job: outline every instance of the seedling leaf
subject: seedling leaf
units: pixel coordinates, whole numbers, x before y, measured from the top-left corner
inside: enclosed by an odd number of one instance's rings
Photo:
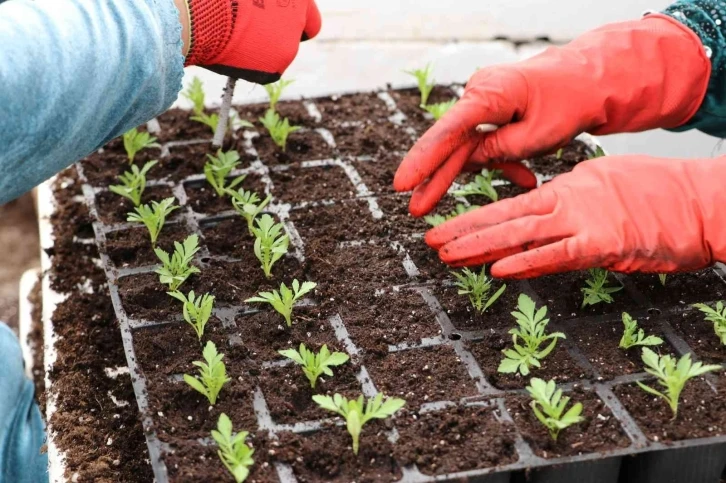
[[[128,199],[132,202],[136,208],[140,205],[142,196],[146,186],[146,175],[150,169],[158,163],[155,159],[144,164],[141,170],[134,164],[131,165],[131,171],[127,171],[118,177],[121,184],[117,185],[110,185],[108,189],[112,192]]]
[[[193,106],[193,113],[198,116],[204,113],[205,97],[203,89],[203,85],[201,81],[198,77],[194,77],[188,86],[186,90],[182,92],[183,96],[192,102]]]
[[[228,189],[232,189],[245,179],[244,175],[236,178],[227,184],[227,177],[240,163],[239,153],[234,150],[229,151],[225,153],[220,148],[215,156],[207,153],[208,161],[204,167],[204,173],[207,180],[212,186],[220,197],[226,194]]]
[[[233,207],[238,214],[246,219],[250,235],[254,235],[253,230],[253,223],[256,218],[272,200],[272,196],[269,196],[261,202],[259,197],[255,192],[245,190],[241,187],[237,192],[228,188],[227,193],[231,199]]]
[[[127,221],[132,222],[140,222],[144,224],[149,232],[151,242],[153,247],[154,246],[169,214],[178,208],[178,206],[173,206],[175,201],[175,197],[169,197],[160,202],[152,201],[150,205],[140,205],[135,208],[136,213],[128,212]]]
[[[717,336],[721,341],[722,345],[726,345],[726,308],[723,301],[717,301],[715,309],[714,309],[705,304],[696,304],[692,306],[698,309],[706,315],[705,320],[713,323],[714,331]]]
[[[567,412],[564,412],[566,407],[570,400],[568,396],[563,397],[562,390],[557,388],[554,379],[547,382],[538,378],[532,378],[528,387],[526,388],[532,398],[530,405],[536,417],[549,431],[550,435],[555,442],[561,430],[565,429],[570,426],[585,421],[581,415],[583,408],[581,403],[574,403]]]
[[[464,268],[461,273],[457,272],[451,272],[456,279],[455,285],[458,289],[458,295],[467,295],[473,307],[480,313],[484,313],[502,294],[506,288],[506,285],[502,285],[494,294],[490,296],[492,288],[493,280],[486,275],[485,271],[485,267],[482,266],[480,273],[477,274],[468,268]]]
[[[289,235],[283,234],[284,230],[283,224],[275,223],[273,218],[269,214],[265,214],[256,220],[257,227],[252,227],[252,232],[255,237],[254,248],[254,252],[261,264],[263,271],[268,279],[271,278],[271,271],[273,266],[281,257],[287,253],[289,242]]]
[[[424,69],[417,69],[404,72],[416,78],[419,91],[421,95],[421,101],[420,106],[423,108],[428,105],[429,96],[435,85],[435,81],[431,79],[432,69],[430,64],[427,64]]]
[[[282,283],[279,290],[274,290],[271,292],[260,292],[258,296],[246,299],[245,303],[268,303],[279,313],[284,317],[288,327],[292,325],[291,317],[294,303],[315,288],[317,284],[313,282],[306,282],[301,285],[295,278],[292,284],[292,290]]]
[[[269,109],[274,111],[279,100],[285,88],[294,82],[294,80],[284,80],[282,79],[277,82],[270,84],[265,85],[264,87],[268,94],[270,100]]]
[[[183,316],[186,322],[190,324],[194,329],[200,341],[203,335],[205,327],[212,314],[215,297],[209,294],[205,294],[200,296],[195,296],[194,291],[190,291],[187,297],[184,294],[178,291],[168,292],[168,294],[183,303]]]
[[[588,269],[589,277],[585,282],[587,286],[582,288],[581,291],[584,295],[582,306],[583,308],[589,305],[594,305],[601,302],[606,303],[612,303],[614,300],[611,294],[622,290],[624,286],[614,287],[610,287],[606,286],[609,272],[605,269],[599,268]]]
[[[275,144],[279,146],[283,152],[286,151],[287,139],[290,134],[301,129],[299,126],[291,126],[287,118],[281,119],[279,115],[272,109],[268,109],[264,117],[260,118],[259,120],[268,131]]]
[[[193,388],[205,396],[209,401],[211,405],[215,405],[219,393],[224,385],[232,379],[227,377],[225,364],[222,360],[224,355],[217,352],[216,346],[213,342],[208,341],[203,351],[204,362],[200,361],[194,361],[193,364],[198,367],[199,377],[193,377],[184,373],[184,380]]]
[[[147,132],[139,132],[136,127],[132,129],[123,134],[123,141],[125,150],[126,150],[128,159],[130,164],[133,164],[135,156],[138,152],[144,149],[154,147],[158,148],[162,147],[156,142],[157,138],[153,137]]]
[[[483,169],[480,175],[475,176],[474,180],[453,193],[456,196],[471,196],[480,195],[488,197],[491,201],[498,201],[498,195],[492,184],[493,179],[502,171],[494,170],[490,171]]]
[[[255,450],[244,443],[250,433],[244,432],[233,434],[231,421],[225,413],[222,413],[218,421],[217,429],[211,432],[212,437],[219,447],[218,456],[225,466],[235,479],[236,483],[242,483],[249,476],[249,469],[254,463],[253,455]]]
[[[340,352],[336,352],[330,353],[326,345],[323,345],[319,353],[316,353],[308,349],[302,342],[298,350],[292,349],[277,351],[282,355],[290,359],[297,364],[301,366],[313,389],[315,388],[317,380],[321,375],[334,376],[330,367],[338,366],[343,364],[349,360],[348,355]]]
[[[619,344],[619,348],[628,349],[635,346],[656,346],[662,344],[663,340],[659,337],[655,336],[646,336],[643,329],[639,329],[636,321],[627,313],[623,312],[622,319],[624,326],[624,331]]]
[[[462,214],[472,211],[481,207],[478,205],[473,205],[469,206],[459,203],[452,212],[446,215],[434,214],[436,215],[425,215],[424,220],[431,226],[435,227]]]
[[[424,105],[423,108],[433,116],[436,121],[442,118],[444,114],[450,110],[456,102],[456,99],[452,99],[445,102],[434,104],[428,105]]]
[[[162,263],[162,267],[158,268],[155,272],[160,275],[160,283],[168,285],[170,292],[176,292],[183,282],[191,275],[201,271],[196,267],[189,264],[198,250],[198,236],[194,234],[186,238],[182,244],[175,242],[175,250],[171,256],[166,252],[160,248],[155,248],[155,253]]]

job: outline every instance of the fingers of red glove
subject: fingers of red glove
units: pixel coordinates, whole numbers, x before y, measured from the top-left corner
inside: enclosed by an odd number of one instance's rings
[[[519,186],[528,189],[533,189],[537,187],[537,179],[534,173],[529,168],[518,162],[499,163],[495,162],[488,165],[488,169],[493,170],[500,170],[504,178]]]
[[[308,6],[306,24],[303,32],[302,41],[305,41],[316,37],[320,31],[322,26],[322,21],[320,12],[314,0],[310,0]]]
[[[425,235],[425,240],[428,245],[437,250],[451,241],[487,228],[507,222],[534,215],[545,215],[553,212],[556,202],[556,197],[549,185],[513,198],[505,199],[485,206],[476,210],[463,214],[432,229]]]
[[[581,256],[573,257],[573,254],[581,254],[582,250],[577,247],[578,242],[577,238],[567,238],[560,241],[504,258],[493,264],[491,268],[491,275],[498,278],[512,278],[519,279],[530,278],[564,272],[585,269],[602,266],[603,259],[596,256],[585,257]]]
[[[422,216],[431,211],[445,194],[458,174],[460,173],[463,166],[466,162],[475,146],[475,142],[471,141],[459,147],[441,167],[433,173],[430,179],[425,181],[416,188],[412,195],[409,206],[409,210],[412,215],[416,217]]]

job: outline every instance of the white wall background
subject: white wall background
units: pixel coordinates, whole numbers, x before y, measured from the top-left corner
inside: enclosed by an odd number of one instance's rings
[[[564,42],[587,30],[605,23],[636,18],[648,9],[659,10],[671,3],[667,0],[463,0],[451,2],[439,0],[317,0],[323,16],[323,29],[319,37],[302,45],[298,57],[285,76],[296,80],[287,93],[287,97],[309,97],[333,93],[380,88],[390,83],[396,86],[408,85],[412,80],[401,71],[433,63],[438,82],[463,82],[477,67],[518,60],[532,55],[548,45],[540,39]],[[721,152],[716,139],[696,132],[676,134],[658,131],[646,133],[609,136],[602,139],[610,153],[643,153],[661,156],[682,157],[711,156]],[[211,104],[217,104],[226,79],[199,69],[190,68],[185,83],[195,74],[203,78]],[[234,102],[264,101],[265,93],[261,87],[239,82]],[[517,48],[511,41],[495,41],[496,37],[527,43]],[[178,104],[185,105],[183,98]]]

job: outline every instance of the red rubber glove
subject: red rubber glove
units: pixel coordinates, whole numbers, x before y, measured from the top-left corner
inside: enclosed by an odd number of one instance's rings
[[[419,217],[429,212],[438,202],[467,161],[517,161],[535,155],[554,151],[582,132],[603,134],[673,127],[683,124],[695,114],[706,93],[711,67],[699,38],[685,26],[664,15],[650,15],[640,20],[608,25],[585,34],[564,47],[554,47],[535,57],[518,63],[481,69],[470,79],[463,96],[416,144],[404,159],[395,176],[394,187],[399,191],[415,190],[410,203],[410,214]],[[495,133],[477,134],[475,127],[481,124],[501,126]]]
[[[300,41],[315,37],[321,29],[321,16],[314,0],[188,0],[191,23],[191,45],[184,65],[198,65],[220,74],[261,84],[267,84],[278,80],[297,55]]]
[[[661,273],[701,269],[726,258],[726,158],[695,160],[656,159],[644,156],[619,156],[599,158],[581,163],[571,172],[559,176],[535,190],[517,197],[500,201],[462,215],[429,231],[425,241],[436,250],[444,262],[458,266],[483,264],[498,260],[490,269],[494,277],[528,278],[559,272],[598,267],[620,272],[640,271]]]

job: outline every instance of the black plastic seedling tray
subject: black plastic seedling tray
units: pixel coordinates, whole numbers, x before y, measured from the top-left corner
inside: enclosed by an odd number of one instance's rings
[[[509,465],[445,475],[426,476],[414,467],[403,467],[403,482],[447,481],[474,481],[492,483],[531,481],[542,483],[718,483],[726,463],[726,435],[664,444],[648,439],[613,391],[613,386],[647,379],[646,373],[623,375],[606,382],[579,349],[572,336],[563,342],[572,360],[594,377],[561,385],[566,391],[576,385],[592,388],[617,419],[630,441],[629,447],[607,452],[552,459],[538,457],[520,433],[516,437],[517,461]],[[114,308],[120,324],[123,343],[146,436],[153,472],[158,483],[169,481],[165,457],[168,447],[157,435],[154,424],[156,415],[149,411],[147,396],[148,381],[135,355],[134,337],[138,330],[179,321],[138,320],[128,317],[120,296],[118,282],[123,277],[152,272],[156,266],[129,268],[115,267],[105,250],[108,233],[129,229],[130,224],[105,225],[98,216],[96,196],[107,189],[90,186],[84,177],[83,166],[78,164],[79,175],[84,182],[83,191],[94,221],[93,225]],[[453,404],[494,406],[501,421],[513,421],[504,401],[507,396],[522,394],[522,390],[501,390],[492,385],[468,347],[469,343],[486,337],[488,330],[461,331],[456,329],[434,294],[433,288],[441,281],[422,280],[418,268],[403,246],[396,241],[385,241],[387,245],[398,251],[402,265],[410,278],[409,283],[399,284],[394,289],[418,291],[434,314],[442,332],[439,336],[421,340],[417,343],[389,346],[389,352],[412,351],[439,346],[449,346],[476,385],[478,396],[458,401],[443,401],[427,403],[426,411],[439,411]],[[194,212],[187,202],[187,187],[205,182],[201,173],[178,182],[157,181],[149,183],[149,187],[161,185],[170,187],[182,206],[175,220],[199,235],[202,246],[194,262],[204,271],[211,261],[235,261],[227,257],[215,257],[205,248],[201,226],[238,215],[231,211],[212,215]],[[376,197],[363,182],[352,161],[365,163],[367,158],[334,158],[301,162],[302,169],[330,165],[341,167],[355,188],[354,197],[366,201],[374,220],[382,216]],[[262,389],[258,387],[254,395],[254,408],[259,430],[267,431],[271,440],[281,431],[304,433],[319,431],[324,421],[304,421],[291,425],[277,424],[272,418]],[[288,169],[285,165],[270,166],[258,157],[252,142],[255,133],[245,131],[246,153],[258,159],[235,174],[254,173],[260,176],[268,195],[273,189],[270,172]],[[297,207],[275,201],[268,208],[285,224],[291,239],[292,256],[304,259],[305,245],[289,215]],[[618,313],[559,321],[554,315],[549,329],[567,333],[578,325],[609,323],[620,319]],[[345,320],[338,313],[328,320],[337,339],[352,358],[356,359],[360,351],[349,335]],[[254,310],[251,306],[217,306],[215,313],[225,326],[234,326],[236,315]],[[661,328],[668,341],[679,355],[693,351],[664,319]],[[377,393],[376,382],[364,364],[357,375],[363,394],[371,397]],[[390,109],[390,123],[400,123],[406,118],[387,92],[378,94]],[[634,296],[642,310],[630,312],[635,317],[646,317],[650,308],[644,298],[630,287],[621,296]],[[513,282],[509,288],[529,294],[540,306],[543,302],[528,282]],[[284,464],[274,463],[281,482],[296,481],[292,468]],[[330,131],[320,127],[317,132],[333,149],[336,143]],[[685,309],[678,307],[655,307],[663,313],[677,313]],[[314,100],[304,103],[310,114],[319,116]],[[162,156],[167,155],[175,143],[169,143],[161,149]],[[186,144],[209,143],[205,140],[190,140]],[[713,269],[723,278],[723,266]],[[316,203],[303,203],[306,207],[315,209]],[[209,445],[209,440],[201,439],[198,445]],[[391,440],[395,445],[396,433],[392,429]],[[231,346],[239,344],[239,340],[228,340]],[[283,360],[268,365],[284,365]],[[626,277],[617,276],[628,286]],[[413,138],[417,132],[407,131]],[[252,432],[256,428],[241,428]]]

